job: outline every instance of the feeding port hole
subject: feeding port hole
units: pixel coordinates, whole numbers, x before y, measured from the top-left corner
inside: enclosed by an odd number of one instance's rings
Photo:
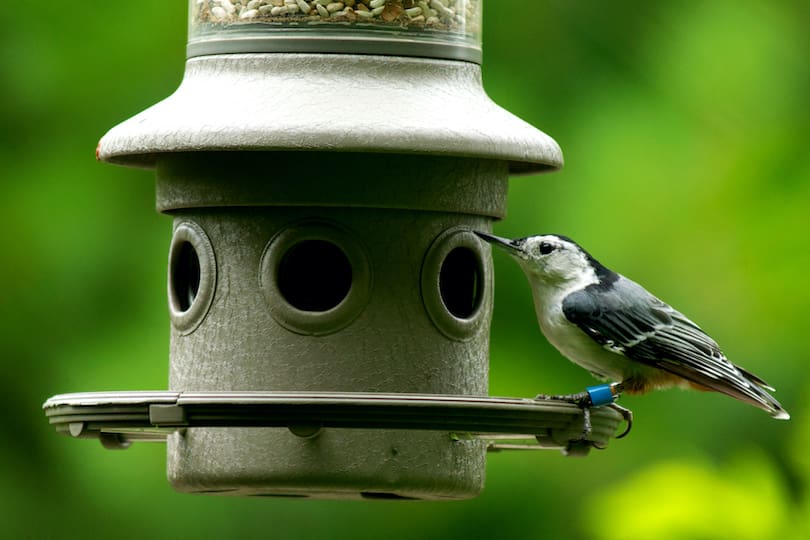
[[[336,245],[326,240],[304,240],[292,246],[283,256],[278,269],[277,279],[279,291],[287,302],[299,310],[311,312],[324,312],[338,306],[348,294],[352,285],[352,268],[348,256]]]
[[[480,305],[482,294],[482,274],[478,257],[469,249],[465,247],[456,247],[449,252],[442,264],[439,273],[439,292],[444,305],[451,314],[461,319],[467,319],[473,316]]]
[[[210,241],[200,226],[190,221],[183,221],[176,225],[169,252],[168,285],[169,315],[173,325],[178,331],[185,335],[192,333],[206,317],[213,298],[217,276],[216,261]]]
[[[176,252],[175,258],[172,262],[171,283],[175,301],[177,306],[181,312],[185,312],[189,310],[193,304],[199,291],[201,274],[199,257],[192,244],[185,240],[179,247]]]

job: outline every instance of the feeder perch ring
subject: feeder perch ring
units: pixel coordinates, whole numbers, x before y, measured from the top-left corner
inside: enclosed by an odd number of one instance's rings
[[[285,427],[299,437],[314,438],[322,428],[397,429],[439,431],[448,432],[455,440],[482,439],[488,442],[488,450],[537,449],[558,449],[569,455],[585,455],[591,447],[604,448],[617,431],[624,418],[612,408],[603,407],[591,409],[592,433],[582,441],[583,412],[579,407],[566,401],[450,395],[321,392],[205,392],[131,391],[126,392],[94,392],[62,394],[51,397],[42,405],[46,415],[58,432],[81,438],[98,438],[106,448],[125,448],[135,441],[165,442],[167,436],[174,432],[196,427]]]

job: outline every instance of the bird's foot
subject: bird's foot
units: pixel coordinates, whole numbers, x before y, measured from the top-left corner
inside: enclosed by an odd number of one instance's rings
[[[615,438],[622,438],[628,434],[632,426],[632,411],[616,404],[615,401],[621,394],[624,386],[620,383],[611,383],[586,388],[584,392],[562,395],[548,395],[540,394],[535,397],[536,400],[556,400],[571,403],[582,409],[583,413],[583,429],[581,438],[571,442],[582,443],[588,443],[593,430],[591,419],[590,409],[594,407],[608,406],[621,414],[627,423],[627,429]]]
[[[534,400],[555,401],[561,401],[573,404],[582,409],[583,413],[583,425],[582,440],[587,440],[590,436],[592,432],[592,425],[590,417],[590,409],[593,405],[592,399],[588,391],[578,393],[559,395],[552,395],[538,394]]]

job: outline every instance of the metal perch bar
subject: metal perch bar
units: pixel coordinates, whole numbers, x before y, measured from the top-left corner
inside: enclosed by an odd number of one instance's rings
[[[82,438],[99,438],[108,447],[125,447],[134,441],[164,441],[168,434],[181,429],[200,427],[287,427],[294,433],[315,433],[322,428],[398,429],[444,431],[458,435],[461,441],[466,433],[487,441],[489,450],[539,448],[568,449],[581,432],[582,412],[576,405],[560,401],[449,395],[295,392],[95,392],[57,395],[46,401],[43,407],[50,422],[59,432]],[[586,443],[600,448],[606,446],[609,438],[614,437],[623,417],[609,407],[592,410],[593,431]]]

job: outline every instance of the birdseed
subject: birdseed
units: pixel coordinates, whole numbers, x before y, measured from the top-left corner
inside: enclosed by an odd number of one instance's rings
[[[407,29],[439,31],[477,36],[480,32],[480,5],[482,0],[274,0],[191,0],[191,14],[192,26],[203,24],[225,25],[252,23],[267,23],[284,26],[289,25],[293,26],[323,24],[348,25],[355,23],[365,25],[377,25]]]

